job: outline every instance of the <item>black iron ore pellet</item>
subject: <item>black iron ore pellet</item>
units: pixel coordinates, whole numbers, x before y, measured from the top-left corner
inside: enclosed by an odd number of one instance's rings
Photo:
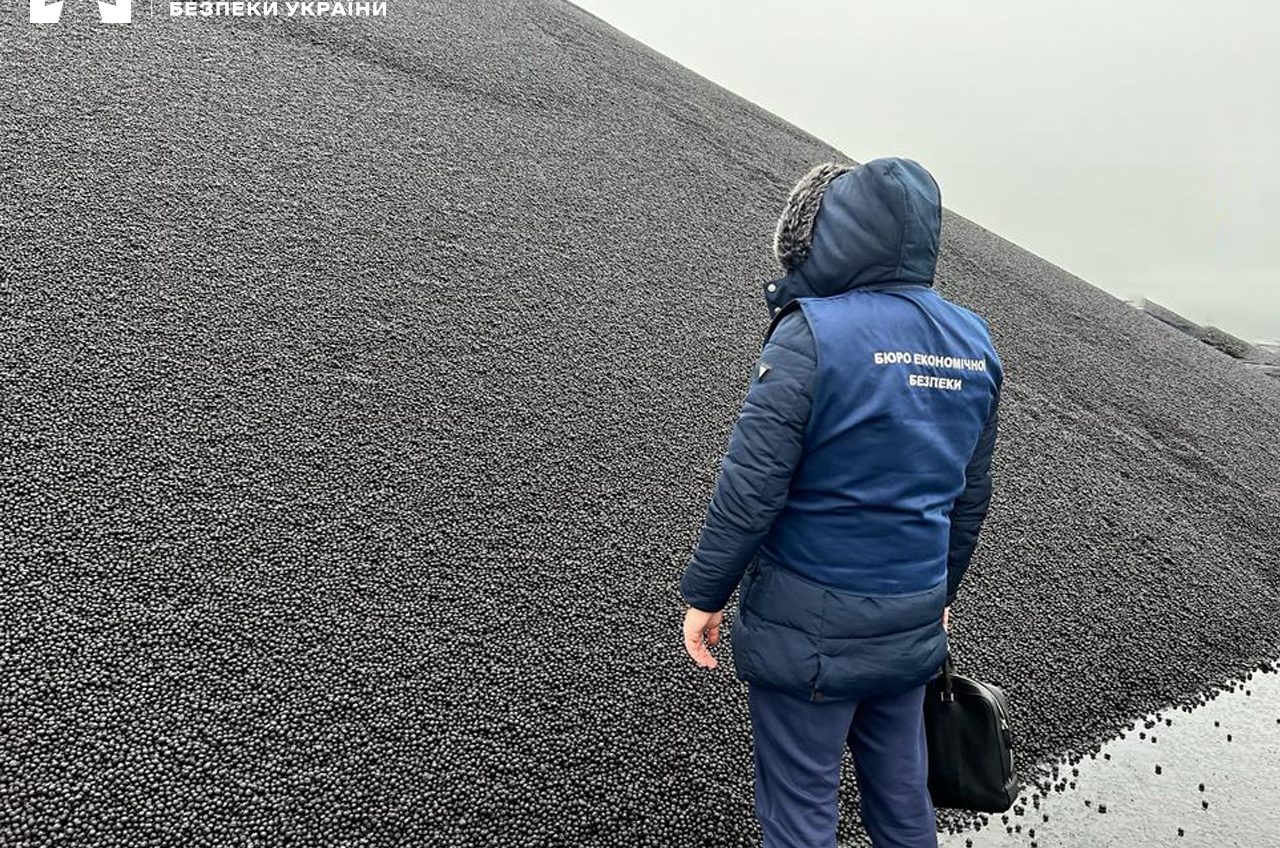
[[[698,532],[768,319],[758,283],[777,274],[770,243],[777,213],[798,176],[841,153],[625,37],[569,4],[493,0],[348,27],[326,21],[106,28],[70,12],[56,31],[6,21],[0,75],[17,82],[0,115],[6,149],[0,211],[0,777],[0,845],[707,846],[757,842],[746,690],[733,674],[731,605],[716,671],[696,669],[681,650],[678,579]],[[946,212],[936,289],[988,319],[1006,370],[991,512],[952,613],[956,669],[1007,691],[1024,790],[1046,762],[1076,761],[1153,709],[1205,703],[1208,690],[1280,657],[1275,469],[1280,463],[1280,386],[972,222]],[[842,844],[865,844],[853,781],[840,793]],[[966,828],[974,819],[941,811],[940,823]]]

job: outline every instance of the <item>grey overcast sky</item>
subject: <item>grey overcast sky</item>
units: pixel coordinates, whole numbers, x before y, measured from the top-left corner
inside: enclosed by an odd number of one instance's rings
[[[860,161],[886,155],[914,157],[936,174],[946,206],[1122,298],[1147,296],[1200,323],[1213,324],[1250,340],[1280,338],[1280,274],[1277,270],[1280,184],[1280,4],[1270,0],[1069,0],[922,0],[746,2],[739,0],[576,0],[580,6],[669,57],[806,130]]]

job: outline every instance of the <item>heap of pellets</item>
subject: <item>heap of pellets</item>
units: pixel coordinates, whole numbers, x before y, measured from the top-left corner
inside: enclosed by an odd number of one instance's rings
[[[563,3],[402,4],[380,19],[160,19],[132,27],[102,27],[74,3],[58,27],[0,22],[3,158],[0,222],[0,845],[745,846],[756,840],[746,699],[723,644],[718,671],[699,670],[682,654],[677,580],[696,535],[767,319],[758,284],[772,273],[771,226],[795,177],[839,153]],[[989,318],[1007,370],[995,498],[974,566],[954,610],[952,643],[959,670],[1003,685],[1011,698],[1020,769],[1088,749],[1139,713],[1193,700],[1279,654],[1280,386],[973,224],[947,213],[938,288]],[[843,839],[860,842],[852,771],[841,798]]]

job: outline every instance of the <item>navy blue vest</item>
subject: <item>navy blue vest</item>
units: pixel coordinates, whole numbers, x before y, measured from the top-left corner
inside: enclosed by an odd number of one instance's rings
[[[810,700],[838,699],[901,692],[932,678],[948,649],[941,619],[946,593],[950,509],[965,486],[965,470],[986,420],[1003,372],[986,323],[979,315],[946,300],[927,284],[883,283],[859,286],[834,296],[797,298],[815,338],[818,363],[804,457],[793,478],[788,498],[743,582],[732,641],[738,677],[785,689]]]

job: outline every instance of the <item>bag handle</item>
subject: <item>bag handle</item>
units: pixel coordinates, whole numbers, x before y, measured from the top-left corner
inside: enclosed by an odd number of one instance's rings
[[[945,702],[954,701],[953,681],[954,669],[954,665],[949,649],[941,669],[942,683],[942,687],[941,700]]]

